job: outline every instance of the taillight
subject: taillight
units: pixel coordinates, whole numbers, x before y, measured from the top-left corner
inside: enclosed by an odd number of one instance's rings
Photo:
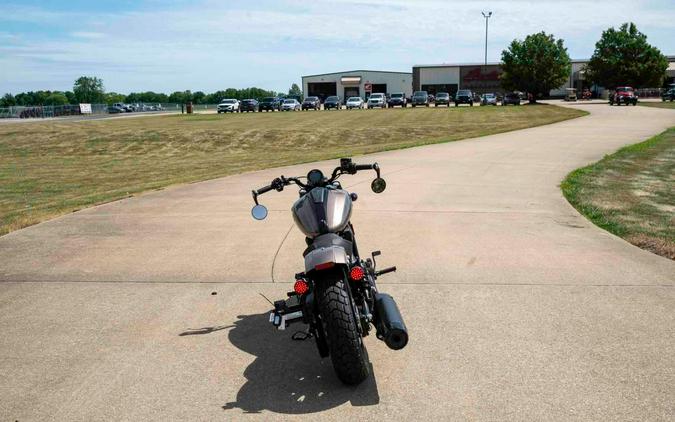
[[[334,267],[336,263],[332,262],[327,262],[325,263],[319,264],[315,266],[315,270],[319,270],[318,271]]]
[[[350,278],[355,281],[362,281],[365,275],[365,272],[363,268],[359,266],[354,266],[350,271]]]
[[[305,280],[299,279],[295,282],[294,286],[294,290],[298,295],[302,295],[308,292],[309,290],[309,286]]]

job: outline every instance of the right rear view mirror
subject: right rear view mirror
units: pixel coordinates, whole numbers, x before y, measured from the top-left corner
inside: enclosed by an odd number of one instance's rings
[[[379,177],[375,179],[374,179],[371,184],[371,188],[374,193],[382,193],[386,188],[386,183],[384,179]]]

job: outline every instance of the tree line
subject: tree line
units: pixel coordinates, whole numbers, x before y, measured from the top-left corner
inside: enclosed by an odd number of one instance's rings
[[[76,80],[72,91],[53,91],[45,90],[25,92],[14,95],[7,93],[0,100],[0,107],[21,106],[45,106],[90,103],[94,104],[101,103],[109,104],[120,103],[174,103],[215,104],[226,98],[242,99],[284,96],[284,94],[275,91],[254,87],[240,89],[230,88],[210,93],[199,91],[176,91],[170,94],[158,93],[152,91],[140,92],[133,92],[126,95],[114,92],[105,92],[102,79],[96,77],[82,76]],[[289,90],[288,95],[302,95],[302,90],[294,83]]]
[[[649,44],[645,35],[639,31],[634,23],[624,23],[618,30],[612,27],[604,31],[596,44],[593,55],[584,70],[587,82],[610,89],[620,85],[627,85],[636,88],[662,86],[669,62],[659,49]],[[538,97],[546,96],[552,90],[565,84],[571,72],[571,61],[562,39],[556,40],[553,35],[542,32],[529,35],[523,40],[514,40],[502,53],[502,66],[501,82],[504,89],[522,91],[531,94],[531,102],[535,102]],[[147,91],[125,95],[113,92],[105,92],[102,79],[83,76],[74,81],[73,91],[41,91],[21,93],[16,95],[6,94],[0,99],[0,106],[29,105],[56,105],[86,103],[175,103],[214,104],[225,98],[241,99],[283,96],[283,94],[254,87],[241,89],[230,88],[208,94],[201,91],[178,91],[168,94]],[[302,92],[298,84],[293,84],[287,95],[301,96]]]
[[[634,23],[624,23],[618,30],[613,27],[603,31],[600,40],[596,43],[594,52],[589,62],[585,67],[585,78],[590,83],[610,89],[623,85],[635,88],[648,87],[659,87],[664,83],[668,60],[658,49],[647,42],[647,37],[639,31]],[[501,83],[505,89],[522,91],[532,94],[530,102],[535,102],[538,97],[545,96],[552,90],[565,84],[571,72],[571,61],[562,39],[556,40],[552,34],[540,33],[529,35],[523,40],[515,40],[502,53],[502,68]]]

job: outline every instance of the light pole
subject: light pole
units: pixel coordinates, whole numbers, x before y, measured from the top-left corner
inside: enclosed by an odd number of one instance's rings
[[[482,12],[483,17],[484,17],[486,22],[485,37],[485,65],[487,65],[487,48],[488,28],[488,20],[492,15],[492,11],[487,11],[489,12]]]

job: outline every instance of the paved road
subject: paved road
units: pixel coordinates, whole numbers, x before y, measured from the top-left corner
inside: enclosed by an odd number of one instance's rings
[[[269,306],[258,293],[275,299],[289,289],[292,274],[301,267],[302,236],[292,226],[289,207],[296,194],[290,190],[262,197],[272,212],[264,223],[249,219],[250,190],[277,175],[302,175],[311,165],[258,172],[173,188],[79,212],[0,237],[0,420],[265,420],[312,416],[327,420],[359,419],[513,420],[673,420],[675,410],[675,263],[634,247],[588,223],[564,201],[557,185],[570,170],[598,159],[621,146],[647,138],[675,124],[675,112],[643,107],[592,106],[590,116],[549,126],[452,143],[378,154],[357,161],[379,161],[389,186],[383,195],[370,194],[368,174],[344,180],[360,195],[353,218],[362,251],[382,249],[381,265],[397,265],[400,271],[381,280],[381,288],[395,295],[408,323],[412,340],[405,350],[394,353],[372,337],[367,340],[375,376],[357,388],[345,388],[335,380],[329,360],[319,361],[312,343],[291,342],[289,333],[276,333],[265,322]],[[327,171],[334,163],[316,164]]]

